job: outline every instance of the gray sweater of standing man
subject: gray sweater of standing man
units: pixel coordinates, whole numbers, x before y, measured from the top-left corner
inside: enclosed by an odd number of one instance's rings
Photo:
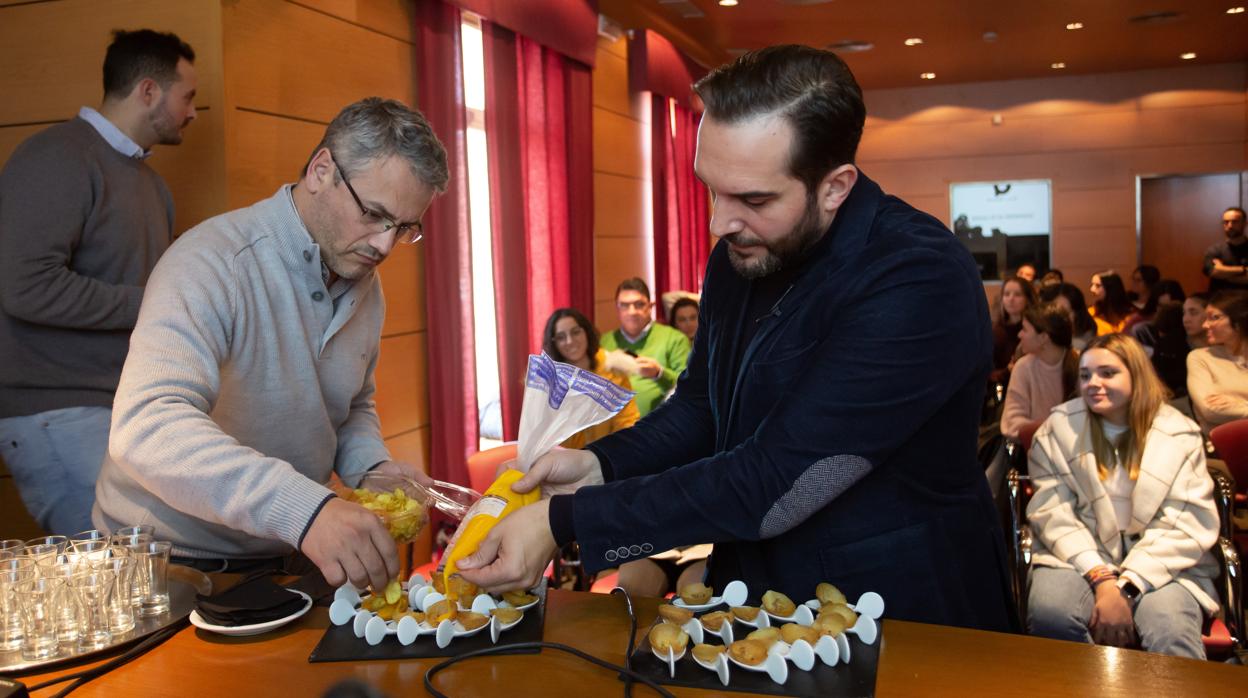
[[[0,419],[77,406],[111,406],[149,273],[172,240],[174,209],[171,195],[159,175],[141,160],[118,153],[86,120],[75,118],[34,135],[15,150],[0,174]]]

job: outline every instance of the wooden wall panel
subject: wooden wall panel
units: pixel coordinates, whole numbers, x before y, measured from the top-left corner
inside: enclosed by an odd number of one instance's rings
[[[636,120],[602,109],[595,109],[593,123],[593,154],[595,170],[619,175],[649,179],[649,175],[645,167],[646,158],[642,141],[638,138],[642,124]]]
[[[335,16],[346,21],[391,37],[408,42],[416,42],[416,34],[414,6],[410,0],[298,0],[301,5]]]
[[[593,102],[595,106],[635,120],[648,123],[649,116],[642,107],[642,101],[629,89],[627,57],[605,50],[600,50],[593,72]]]
[[[271,196],[283,184],[297,181],[304,165],[324,133],[324,125],[286,118],[280,116],[235,109],[230,112],[230,130],[234,137],[227,161],[230,208],[244,207]]]
[[[597,242],[598,253],[595,268],[595,299],[613,300],[616,287],[625,279],[636,276],[645,277],[645,261],[644,250],[639,244],[637,238],[600,238]]]
[[[426,386],[427,374],[426,350],[424,333],[409,333],[382,339],[379,362],[376,372],[376,383],[379,388],[375,398],[384,436],[389,437],[428,425],[428,403]]]
[[[425,329],[426,315],[425,309],[423,243],[396,245],[387,259],[378,268],[386,300],[386,315],[382,335],[387,337],[399,334],[418,332]]]
[[[651,185],[648,180],[597,171],[594,175],[595,208],[594,213],[595,233],[598,238],[638,238],[639,245],[652,224],[646,219],[648,212],[646,207],[647,193]]]
[[[345,106],[366,96],[392,97],[412,106],[415,102],[415,58],[413,45],[293,3],[280,0],[237,0],[223,6],[223,20],[226,31],[225,67],[228,105],[327,123]]]
[[[1143,175],[1238,171],[1248,162],[1248,64],[1241,63],[1139,72],[887,90],[864,94],[870,115],[858,156],[860,167],[889,191],[949,223],[948,187],[951,182],[1033,178],[1050,179],[1053,185],[1053,218],[1052,263],[1063,270],[1071,282],[1085,289],[1092,272],[1114,267],[1124,273],[1137,265],[1136,214],[1136,178]],[[1220,211],[1193,212],[1193,217],[1215,220]],[[1004,124],[993,127],[991,117],[1002,113]],[[1165,260],[1153,260],[1166,273]]]

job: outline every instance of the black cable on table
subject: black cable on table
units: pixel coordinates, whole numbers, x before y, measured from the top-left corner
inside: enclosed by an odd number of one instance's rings
[[[673,694],[651,679],[631,669],[631,657],[634,651],[637,622],[630,597],[622,587],[616,587],[611,592],[612,596],[618,593],[624,597],[630,621],[630,627],[625,658],[625,666],[619,666],[598,658],[583,651],[560,643],[534,642],[507,644],[467,653],[450,658],[431,667],[424,676],[424,684],[427,691],[436,698],[450,698],[433,687],[432,679],[434,675],[460,661],[476,657],[508,653],[524,650],[546,648],[564,651],[596,665],[620,673],[625,681],[625,697],[630,696],[633,683],[639,681],[654,689],[657,693],[665,698],[674,698]]]

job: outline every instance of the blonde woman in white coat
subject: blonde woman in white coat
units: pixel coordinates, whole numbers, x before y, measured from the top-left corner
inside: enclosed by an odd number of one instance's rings
[[[1213,580],[1219,571],[1210,551],[1217,539],[1218,519],[1198,426],[1165,403],[1166,392],[1139,343],[1126,335],[1114,334],[1093,339],[1080,359],[1080,397],[1058,406],[1036,433],[1028,461],[1036,490],[1027,510],[1034,543],[1027,628],[1035,635],[1123,647],[1141,646],[1146,650],[1171,655],[1204,658],[1201,634],[1204,616],[1218,610]]]

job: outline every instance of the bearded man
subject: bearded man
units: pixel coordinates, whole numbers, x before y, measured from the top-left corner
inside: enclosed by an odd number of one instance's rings
[[[884,193],[852,163],[866,116],[860,90],[846,65],[832,53],[803,46],[779,46],[750,53],[708,75],[694,87],[706,106],[694,168],[713,196],[711,231],[719,240],[708,263],[700,326],[686,370],[665,408],[583,450],[554,452],[539,460],[515,490],[541,485],[553,497],[519,510],[495,527],[476,555],[458,564],[465,578],[489,588],[515,588],[533,582],[554,546],[576,539],[589,572],[681,545],[714,543],[706,582],[718,592],[731,579],[745,580],[754,603],[767,590],[781,591],[799,603],[813,597],[818,582],[834,582],[852,601],[867,590],[882,593],[891,618],[1003,631],[1013,627],[1002,534],[976,454],[977,425],[992,349],[988,309],[974,262],[941,222]]]

